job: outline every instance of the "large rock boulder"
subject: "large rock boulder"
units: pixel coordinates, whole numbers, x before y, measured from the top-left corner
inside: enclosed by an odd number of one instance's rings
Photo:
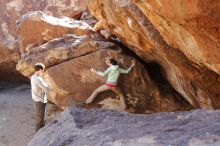
[[[219,146],[220,142],[220,129],[219,125],[220,111],[198,110],[186,112],[168,113],[162,113],[147,115],[138,115],[113,111],[109,110],[99,109],[88,110],[82,109],[68,109],[57,118],[39,131],[35,135],[28,146],[37,146],[41,145],[46,146],[61,146],[65,145],[74,146],[82,146],[86,145],[93,146],[155,146],[170,146],[168,145],[177,146]]]
[[[61,37],[66,34],[72,34],[79,35],[81,36],[90,33],[88,32],[93,32],[93,29],[86,23],[66,17],[57,18],[39,11],[35,12],[31,12],[24,15],[21,18],[18,22],[18,31],[19,35],[20,51],[22,53],[24,53],[31,50],[31,49],[40,45],[46,42],[55,38]]]
[[[89,5],[90,12],[100,21],[95,25],[96,30],[104,30],[112,33],[107,36],[115,36],[119,39],[138,55],[148,63],[153,62],[157,64],[163,68],[165,77],[175,89],[178,92],[193,106],[199,108],[220,108],[220,100],[218,100],[220,96],[220,62],[219,43],[220,39],[219,35],[220,23],[219,15],[220,9],[220,1],[212,1],[214,0],[202,1],[198,0],[190,1],[186,0],[182,1],[169,1],[164,0],[156,1],[145,0],[141,1],[133,0],[90,0]]]
[[[104,71],[107,67],[104,62],[104,58],[111,56],[121,61],[121,67],[126,69],[130,66],[132,58],[126,55],[121,53],[122,50],[114,44],[107,41],[97,33],[92,32],[84,36],[67,35],[63,37],[52,40],[38,47],[32,49],[30,52],[26,53],[16,66],[17,70],[25,76],[30,77],[34,72],[33,67],[35,63],[40,62],[44,63],[47,68],[44,78],[48,83],[51,89],[49,100],[60,106],[71,106],[81,102],[89,97],[96,88],[104,84],[106,79],[98,76],[90,72],[90,68],[94,67],[99,70]],[[157,86],[151,80],[144,66],[137,61],[136,65],[128,75],[122,75],[119,82],[119,85],[123,91],[129,107],[130,112],[144,113],[149,112],[165,111],[184,110],[191,109],[191,106],[185,101],[181,99],[181,96],[161,93]],[[90,106],[82,105],[88,108],[97,107],[101,107],[122,110],[117,96],[112,92],[104,92],[98,96],[94,104],[88,105]]]
[[[16,67],[17,70],[25,76],[30,77],[34,72],[34,64],[38,62],[42,62],[46,67],[47,68],[54,66],[66,61],[97,51],[102,48],[104,48],[114,46],[114,44],[106,42],[104,40],[101,36],[96,33],[90,33],[92,34],[81,36],[77,36],[73,34],[68,34],[63,37],[54,39],[55,40],[51,40],[44,44],[34,48],[30,51],[26,53],[25,54],[22,59],[18,61],[18,63]]]
[[[59,1],[55,0],[38,0],[40,1],[32,0],[1,0],[0,11],[0,57],[1,55],[0,62],[0,80],[8,79],[12,80],[23,79],[18,73],[15,69],[16,61],[19,60],[20,56],[19,46],[18,39],[18,34],[16,26],[16,22],[20,17],[21,16],[28,12],[33,11],[43,11],[49,14],[53,14],[53,15],[58,17],[61,16],[66,16],[79,19],[83,11],[87,10],[87,4],[86,0],[65,0]]]

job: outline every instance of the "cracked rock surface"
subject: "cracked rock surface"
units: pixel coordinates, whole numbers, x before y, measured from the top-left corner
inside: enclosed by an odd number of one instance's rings
[[[186,112],[181,112],[161,113],[148,115],[134,114],[123,112],[111,111],[113,110],[97,109],[90,110],[82,109],[69,109],[64,112],[55,120],[51,122],[37,133],[29,144],[28,146],[37,146],[41,145],[48,146],[110,146],[184,146],[218,146],[220,143],[220,127],[219,123],[220,115],[220,110],[213,111],[209,110],[194,110]]]

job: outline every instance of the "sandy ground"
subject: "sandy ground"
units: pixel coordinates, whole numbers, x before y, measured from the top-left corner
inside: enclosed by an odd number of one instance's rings
[[[30,85],[20,84],[16,83],[14,84],[10,84],[2,82],[0,82],[0,146],[26,146],[29,141],[30,141],[34,134],[33,132],[34,130],[34,115],[32,100],[31,98]]]

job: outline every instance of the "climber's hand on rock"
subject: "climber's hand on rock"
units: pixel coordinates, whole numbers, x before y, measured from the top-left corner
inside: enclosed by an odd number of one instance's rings
[[[93,68],[91,68],[90,71],[94,73],[96,73],[96,70]]]
[[[135,60],[132,60],[132,62],[131,66],[134,67],[136,63]]]

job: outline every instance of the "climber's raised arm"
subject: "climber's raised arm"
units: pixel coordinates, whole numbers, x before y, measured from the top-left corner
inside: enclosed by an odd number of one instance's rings
[[[100,76],[104,76],[108,75],[109,71],[110,73],[110,68],[109,68],[103,72],[99,71],[95,70],[97,69],[91,68],[90,71],[94,73],[95,73]]]
[[[133,59],[132,62],[131,66],[127,69],[126,70],[121,68],[119,69],[120,73],[127,74],[129,73],[131,69],[135,66],[135,61]]]

